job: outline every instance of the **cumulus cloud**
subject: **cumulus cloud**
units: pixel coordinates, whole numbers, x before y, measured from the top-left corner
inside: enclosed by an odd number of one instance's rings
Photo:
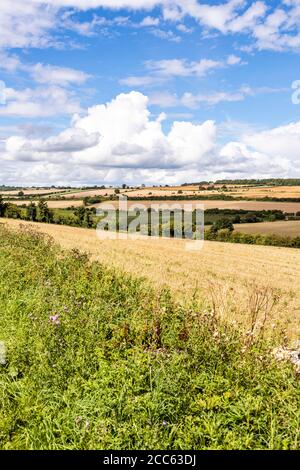
[[[23,117],[29,117],[33,118],[38,117],[48,117],[66,114],[73,114],[81,111],[79,100],[72,94],[72,93],[63,88],[56,86],[48,86],[50,87],[27,88],[22,90],[18,90],[11,88],[5,88],[4,91],[6,100],[6,104],[0,107],[0,116]]]
[[[48,167],[48,183],[97,183],[102,182],[107,184],[118,183],[125,180],[129,184],[140,182],[160,184],[167,181],[173,183],[230,176],[277,176],[300,175],[300,165],[297,151],[300,143],[300,122],[265,131],[241,136],[239,141],[231,141],[222,146],[218,141],[218,126],[212,121],[208,120],[202,123],[194,123],[187,121],[174,121],[168,132],[163,131],[164,113],[153,119],[148,108],[149,100],[146,96],[136,91],[120,94],[110,102],[89,108],[85,115],[75,114],[72,119],[72,125],[60,134],[45,138],[13,135],[4,141],[4,148],[0,153],[1,166],[0,174],[6,170],[6,182],[16,181],[18,171],[23,171],[22,180],[30,183],[43,184],[47,178],[46,171]],[[17,171],[12,172],[12,162],[18,161]]]
[[[96,132],[88,134],[83,129],[68,129],[55,136],[44,139],[33,139],[29,140],[23,137],[15,136],[9,137],[6,141],[7,158],[10,159],[16,159],[14,158],[30,161],[32,157],[36,160],[43,160],[43,154],[63,153],[67,153],[81,151],[98,144],[100,137],[99,133]]]
[[[18,159],[38,161],[57,160],[57,154],[71,164],[80,165],[85,165],[97,168],[104,167],[129,168],[178,168],[194,165],[201,165],[201,160],[214,151],[216,132],[215,122],[207,121],[201,124],[193,124],[189,122],[174,122],[168,135],[163,132],[162,125],[165,115],[161,114],[156,120],[151,119],[147,97],[137,91],[126,94],[121,94],[107,104],[94,106],[90,108],[85,116],[75,115],[72,120],[73,126],[60,134],[45,140],[13,136],[7,139],[5,160]]]

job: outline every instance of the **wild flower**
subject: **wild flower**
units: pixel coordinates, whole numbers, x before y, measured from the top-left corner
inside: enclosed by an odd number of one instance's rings
[[[49,317],[50,324],[51,323],[55,325],[59,325],[61,324],[60,319],[60,315],[58,314],[54,315]]]

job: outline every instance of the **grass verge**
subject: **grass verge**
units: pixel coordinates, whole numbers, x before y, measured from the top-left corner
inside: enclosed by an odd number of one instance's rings
[[[180,307],[172,299],[168,291],[156,292],[143,281],[90,262],[86,256],[77,251],[63,252],[49,239],[27,230],[16,233],[1,226],[0,269],[0,338],[7,351],[0,367],[0,448],[5,449],[292,449],[298,449],[300,441],[299,381],[290,365],[277,365],[268,353],[269,345],[262,341],[247,348],[243,339],[237,331],[220,321],[213,313]]]

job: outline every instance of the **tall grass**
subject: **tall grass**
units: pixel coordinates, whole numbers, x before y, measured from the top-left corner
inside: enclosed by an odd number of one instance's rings
[[[4,449],[256,449],[298,449],[300,440],[299,382],[291,366],[276,364],[268,353],[268,343],[252,343],[250,348],[245,348],[244,338],[231,327],[221,322],[214,312],[186,309],[174,303],[168,291],[156,292],[143,281],[90,262],[86,256],[77,251],[63,252],[49,239],[28,230],[17,233],[2,227],[0,231],[0,340],[6,345],[6,361],[0,367],[0,447]]]

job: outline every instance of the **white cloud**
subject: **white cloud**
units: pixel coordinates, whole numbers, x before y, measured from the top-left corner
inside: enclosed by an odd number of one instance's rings
[[[147,16],[141,21],[140,26],[145,26],[149,27],[150,26],[158,26],[159,24],[159,18],[151,17],[152,16]]]
[[[50,3],[48,5],[44,3],[31,0],[27,1],[24,8],[24,0],[15,0],[12,2],[8,0],[1,0],[0,5],[0,48],[46,47],[53,43],[48,33],[54,26],[56,22],[56,16],[57,10],[53,8]]]
[[[202,59],[198,61],[194,61],[190,62],[185,59],[173,59],[169,60],[147,61],[146,64],[146,68],[156,75],[162,76],[173,77],[183,77],[195,75],[195,76],[202,77],[206,75],[210,71],[224,66],[224,63],[221,61],[217,61],[209,59]]]
[[[181,24],[185,17],[193,18],[199,25],[203,33],[210,31],[222,34],[244,34],[251,42],[243,46],[244,50],[259,49],[271,49],[280,51],[289,50],[300,50],[300,5],[298,1],[282,0],[278,2],[234,0],[227,0],[213,4],[196,0],[47,0],[27,0],[25,9],[23,0],[1,0],[0,9],[0,48],[14,47],[19,48],[34,47],[65,46],[64,42],[56,39],[55,35],[59,28],[71,29],[79,34],[90,36],[98,33],[98,27],[128,25],[132,27],[147,27],[151,33],[164,39],[179,42],[180,38],[169,27],[159,28],[160,19],[152,14],[153,8],[160,7],[164,21],[173,22],[178,30],[184,33],[189,31]],[[94,17],[92,21],[76,21],[71,18],[74,11],[94,9],[98,7],[103,7],[116,12],[123,9],[129,9],[129,16],[106,19]],[[139,23],[132,22],[130,18],[130,11],[147,11],[145,18]]]
[[[273,158],[282,158],[286,157],[291,161],[295,163],[298,168],[300,167],[300,157],[299,153],[300,143],[300,122],[293,122],[293,123],[250,135],[243,136],[243,142],[249,147],[266,154]]]
[[[14,135],[5,140],[5,148],[0,154],[0,176],[5,171],[7,183],[20,181],[37,184],[71,182],[75,184],[96,182],[103,182],[107,184],[123,181],[130,183],[144,182],[151,183],[169,182],[173,183],[230,176],[300,176],[300,169],[298,153],[300,142],[300,123],[295,123],[266,131],[241,136],[239,141],[231,141],[222,146],[218,142],[218,127],[212,120],[197,124],[187,121],[175,121],[168,132],[163,131],[162,123],[166,116],[162,114],[156,119],[152,119],[148,106],[149,102],[147,97],[140,93],[134,91],[127,94],[122,94],[106,104],[91,107],[84,116],[75,115],[72,120],[72,126],[59,134],[45,139]],[[18,165],[12,163],[18,160]]]
[[[233,92],[225,91],[216,91],[204,93],[193,94],[189,92],[185,92],[180,97],[176,94],[165,91],[160,91],[150,94],[150,104],[162,107],[163,108],[168,108],[182,106],[193,109],[199,108],[202,104],[206,106],[214,106],[220,103],[227,102],[237,102],[242,101],[249,96],[256,96],[260,94],[277,93],[287,90],[283,89],[279,89],[268,87],[252,88],[246,85],[245,85]]]
[[[35,81],[40,84],[46,84],[59,85],[64,86],[72,83],[77,84],[83,84],[89,77],[89,75],[82,71],[73,69],[71,68],[54,66],[39,63],[27,68]]]
[[[202,124],[194,124],[186,122],[174,122],[169,133],[165,134],[162,129],[163,113],[155,120],[151,120],[147,97],[137,92],[118,95],[115,99],[105,105],[92,106],[85,117],[73,116],[73,127],[56,136],[44,140],[13,136],[7,139],[5,159],[9,160],[13,159],[54,162],[63,158],[70,164],[83,165],[98,168],[104,167],[127,168],[177,168],[193,165],[201,165],[201,160],[214,150],[216,129],[213,121],[207,121]]]
[[[75,84],[80,85],[87,81],[90,76],[83,71],[67,67],[61,67],[48,64],[37,63],[35,64],[22,63],[17,55],[10,55],[5,52],[0,52],[0,69],[4,70],[7,72],[14,72],[21,71],[30,75],[34,80],[36,82],[40,84],[48,84],[64,86],[71,84]]]
[[[230,65],[236,65],[241,63],[241,58],[235,55],[229,55],[227,59],[227,64]]]
[[[198,61],[190,61],[183,59],[149,60],[145,62],[145,67],[149,74],[140,76],[130,76],[119,80],[120,84],[132,87],[145,86],[151,86],[161,84],[166,81],[178,77],[188,77],[193,76],[202,78],[214,70],[230,66],[238,65],[242,63],[241,59],[234,55],[230,55],[224,60],[214,60],[205,58]]]
[[[4,90],[6,99],[6,104],[0,107],[0,116],[8,116],[29,117],[33,118],[38,117],[47,117],[65,114],[73,114],[81,111],[79,100],[65,89],[57,86],[50,86],[48,87],[40,87],[35,89],[29,88],[18,90],[11,88],[7,88]]]

